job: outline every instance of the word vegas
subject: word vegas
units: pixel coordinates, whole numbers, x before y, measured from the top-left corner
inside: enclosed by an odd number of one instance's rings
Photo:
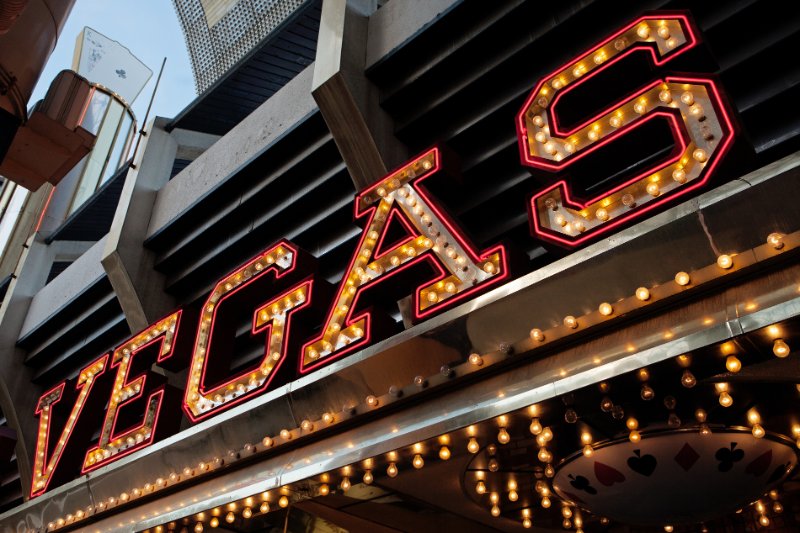
[[[502,244],[478,251],[424,187],[424,182],[446,168],[442,148],[431,148],[355,196],[354,215],[363,230],[337,290],[329,291],[314,279],[314,258],[287,241],[278,242],[218,281],[200,309],[183,308],[163,318],[83,368],[75,379],[63,382],[42,395],[35,410],[39,425],[30,496],[41,495],[50,487],[103,466],[179,431],[182,411],[193,424],[267,391],[283,366],[283,383],[298,376],[285,359],[296,358],[298,372],[307,373],[396,332],[394,321],[370,305],[411,296],[412,322],[418,322],[509,279],[508,251]],[[675,147],[666,158],[594,197],[577,199],[567,179],[559,179],[531,197],[528,206],[532,234],[548,242],[570,247],[598,237],[704,185],[732,143],[733,128],[715,83],[705,78],[667,76],[655,80],[579,124],[565,125],[560,121],[559,102],[577,88],[629,56],[644,57],[653,68],[666,64],[697,45],[697,38],[686,15],[660,14],[638,19],[576,59],[541,79],[515,118],[521,164],[564,177],[569,167],[602,147],[657,119],[669,126]],[[248,348],[259,353],[246,368],[231,375],[233,357]],[[166,376],[188,369],[183,391],[169,383]],[[99,437],[89,450],[77,449],[97,433],[95,413],[103,413]],[[250,335],[241,335],[242,322],[249,324]]]

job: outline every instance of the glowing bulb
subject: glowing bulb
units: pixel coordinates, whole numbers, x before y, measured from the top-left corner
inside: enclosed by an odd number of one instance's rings
[[[690,276],[688,273],[681,271],[676,274],[674,278],[676,283],[681,286],[685,286],[689,284],[691,280]]]
[[[522,522],[522,524],[523,528],[528,529],[532,527],[532,522],[530,518],[524,518]]]
[[[594,452],[592,447],[589,443],[583,447],[583,455],[586,457],[590,457],[592,456]]]
[[[323,484],[320,485],[319,490],[319,494],[322,496],[327,496],[330,492],[330,490],[329,485],[323,483]]]
[[[508,494],[508,499],[513,502],[517,501],[519,496],[516,490],[510,490]]]
[[[551,505],[551,500],[549,499],[550,498],[546,496],[541,499],[541,506],[544,508],[549,508]]]
[[[642,39],[646,39],[650,36],[650,32],[649,28],[646,24],[643,24],[639,25],[636,31],[637,35]]]
[[[449,460],[451,456],[451,452],[447,446],[442,446],[439,451],[439,456],[441,460]]]
[[[573,316],[566,316],[563,321],[564,325],[570,329],[574,329],[578,327],[578,323],[577,319]]]
[[[696,385],[697,381],[695,377],[689,370],[685,370],[682,375],[681,380],[681,384],[686,388],[691,388]]]
[[[665,525],[664,527],[664,531],[667,533],[672,533],[674,530],[673,526],[669,525]]]
[[[538,418],[533,418],[529,427],[530,432],[534,435],[539,435],[542,431],[542,426]]]
[[[650,291],[645,287],[638,287],[635,294],[637,299],[641,301],[646,301],[650,299]]]
[[[480,366],[483,364],[483,360],[481,356],[480,355],[476,353],[472,353],[469,357],[469,361],[472,365],[476,366]]]
[[[476,485],[476,491],[477,493],[483,495],[486,491],[486,487],[484,482],[482,481],[478,481]]]
[[[264,502],[260,505],[259,510],[261,513],[265,513],[269,512],[270,508],[269,504],[268,502]]]
[[[770,522],[769,518],[765,515],[761,515],[759,518],[759,524],[764,527],[768,527],[770,524]]]
[[[363,477],[363,481],[365,484],[370,485],[374,480],[373,474],[372,474],[371,470],[366,470]]]
[[[195,533],[200,533],[204,530],[203,525],[201,522],[197,522],[194,528]]]
[[[659,100],[664,103],[670,103],[672,100],[671,92],[669,90],[665,89],[659,92]]]
[[[633,430],[638,429],[639,423],[638,425],[638,420],[632,417],[631,417],[627,419],[626,424],[627,428],[631,430]]]
[[[726,368],[729,372],[733,373],[737,373],[741,370],[742,366],[741,361],[734,355],[729,355],[726,360]]]
[[[773,346],[773,352],[775,356],[779,358],[783,358],[787,357],[790,353],[790,348],[786,342],[781,339],[775,339]]]
[[[532,340],[539,342],[543,342],[545,338],[543,332],[539,329],[535,328],[530,331],[530,336]]]
[[[646,187],[646,189],[647,193],[654,197],[658,197],[660,193],[660,189],[657,183],[651,182]]]
[[[371,407],[376,407],[379,403],[378,399],[374,395],[370,395],[366,397],[366,403]]]
[[[729,407],[733,404],[733,400],[731,396],[728,392],[722,392],[719,397],[719,402],[721,406],[725,407]]]
[[[782,505],[781,503],[776,501],[773,505],[773,511],[777,514],[781,514],[783,511],[784,510]]]
[[[756,438],[763,438],[765,435],[765,431],[763,427],[759,424],[754,424],[752,428],[752,435]]]
[[[687,179],[685,170],[681,168],[676,168],[672,173],[672,177],[674,181],[680,184],[686,183]]]
[[[608,316],[612,314],[613,312],[613,308],[610,303],[605,302],[601,303],[598,309],[599,313],[604,316]]]
[[[636,430],[634,430],[629,433],[629,440],[633,443],[637,443],[641,440],[641,436],[639,432]]]
[[[733,265],[733,261],[730,255],[722,254],[717,259],[717,264],[720,268],[725,269],[730,269]]]
[[[552,458],[552,456],[549,451],[545,448],[541,448],[539,451],[537,456],[540,462],[545,463],[549,463]]]
[[[289,503],[288,497],[284,495],[280,497],[278,503],[279,507],[284,508],[288,507]]]
[[[421,469],[424,465],[424,461],[421,455],[420,454],[416,454],[413,459],[412,464],[415,469]]]
[[[784,245],[784,241],[783,243],[784,235],[777,232],[775,232],[768,235],[767,239],[767,243],[777,250],[783,249]]]
[[[392,462],[388,465],[387,470],[387,475],[392,478],[396,477],[398,473],[398,469],[396,463]]]
[[[546,477],[550,478],[554,477],[555,473],[554,467],[550,464],[547,464],[544,471]]]
[[[598,208],[595,213],[595,215],[597,219],[602,221],[606,221],[609,219],[609,215],[607,209],[603,208]]]
[[[233,512],[230,512],[226,514],[225,519],[227,523],[233,523],[235,520],[235,516]]]
[[[500,508],[496,505],[493,505],[491,508],[491,514],[493,517],[497,517],[499,516],[501,512]]]
[[[467,448],[470,453],[474,454],[478,452],[480,448],[479,444],[475,438],[470,438],[470,439],[468,443]]]

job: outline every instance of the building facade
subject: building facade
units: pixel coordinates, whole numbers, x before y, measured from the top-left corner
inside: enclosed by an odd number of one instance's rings
[[[795,477],[799,441],[797,339],[800,310],[800,240],[797,69],[791,58],[800,37],[800,12],[765,0],[730,4],[697,2],[565,3],[390,0],[386,3],[328,0],[304,2],[176,117],[153,119],[117,189],[93,194],[79,214],[30,238],[0,307],[0,404],[5,420],[2,530],[7,531],[573,531],[797,531],[800,501]]]

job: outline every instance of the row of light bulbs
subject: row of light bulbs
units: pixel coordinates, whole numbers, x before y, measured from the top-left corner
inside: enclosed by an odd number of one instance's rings
[[[121,493],[119,498],[112,496],[105,501],[67,515],[49,523],[44,531],[52,531],[150,493],[223,467],[227,462],[218,456],[207,462],[202,462],[196,467],[185,467],[181,475],[173,471],[167,478],[159,477],[153,483]],[[298,437],[312,433],[322,427],[329,426],[356,413],[357,407],[352,407],[337,415],[330,412],[323,413],[319,421],[303,420],[296,430],[282,429],[277,438],[265,436],[260,444],[267,450]],[[542,441],[538,457],[552,472],[552,454],[545,445],[552,437],[552,429],[542,427]],[[368,409],[378,408],[384,402],[390,402],[398,398],[399,394],[391,394],[380,397],[371,394],[364,399]],[[475,371],[485,363],[487,355],[472,353],[463,365],[463,371]],[[243,455],[251,455],[260,451],[255,445],[247,443],[240,452],[230,450],[228,456],[228,462],[234,462]],[[769,235],[766,243],[776,250],[785,250],[785,235],[776,232]],[[529,335],[535,346],[547,342],[548,332],[534,327]],[[716,263],[721,271],[729,271],[734,265],[733,255],[724,254],[719,256]],[[633,296],[638,300],[645,303],[651,300],[650,288],[639,287]],[[691,284],[691,275],[686,272],[678,272],[674,280],[677,285],[683,287]],[[604,301],[598,308],[598,313],[605,318],[614,315],[614,305]],[[563,325],[572,330],[580,326],[581,320],[573,316],[566,316]],[[441,368],[441,374],[448,379],[455,377],[458,369],[446,365]],[[511,439],[506,427],[501,425],[498,435],[498,442],[504,444]],[[390,461],[385,472],[392,478],[398,474],[397,461]],[[430,380],[418,375],[413,381],[418,389],[426,388]],[[470,453],[477,453],[480,447],[473,437],[467,444]],[[780,338],[779,352],[783,353],[784,346],[788,353],[788,345]],[[505,346],[499,351],[509,353],[514,351]],[[369,469],[365,481],[371,479],[372,473]],[[630,431],[637,439],[638,431],[634,429]],[[549,495],[542,501],[549,503]],[[800,444],[800,426],[797,435]],[[535,429],[536,425],[532,420],[531,426]],[[721,394],[722,403],[722,393],[729,394],[725,389]],[[443,453],[449,457],[449,450]]]

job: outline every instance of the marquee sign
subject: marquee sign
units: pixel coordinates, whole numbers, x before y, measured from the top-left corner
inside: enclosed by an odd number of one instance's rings
[[[300,374],[310,372],[392,333],[370,300],[389,289],[394,299],[410,297],[412,321],[422,321],[510,278],[507,249],[499,244],[483,250],[476,248],[424,185],[447,168],[443,149],[436,147],[424,152],[355,196],[354,215],[363,231],[334,296],[327,301],[314,274],[314,259],[286,240],[275,244],[218,281],[200,309],[181,309],[163,318],[84,368],[75,380],[64,382],[42,395],[35,413],[40,418],[30,496],[39,496],[66,473],[86,473],[146,447],[180,429],[180,407],[193,424],[265,392],[288,358],[295,361]],[[560,102],[572,91],[633,54],[646,53],[655,66],[668,63],[697,44],[695,33],[685,15],[663,14],[643,17],[541,80],[526,101],[516,120],[522,164],[559,175],[559,179],[530,198],[530,223],[536,236],[561,245],[575,246],[633,220],[705,184],[733,142],[733,128],[715,83],[707,78],[670,76],[655,80],[576,126],[563,125]],[[657,119],[668,123],[675,147],[667,158],[590,198],[580,198],[572,189],[568,173],[573,164]],[[105,411],[96,444],[80,452],[79,465],[66,465],[75,454],[66,452],[90,405]],[[256,360],[243,368],[231,369],[238,334],[246,326],[251,341],[260,343]],[[153,366],[188,371],[184,391],[171,386]],[[110,386],[95,386],[106,379]]]

